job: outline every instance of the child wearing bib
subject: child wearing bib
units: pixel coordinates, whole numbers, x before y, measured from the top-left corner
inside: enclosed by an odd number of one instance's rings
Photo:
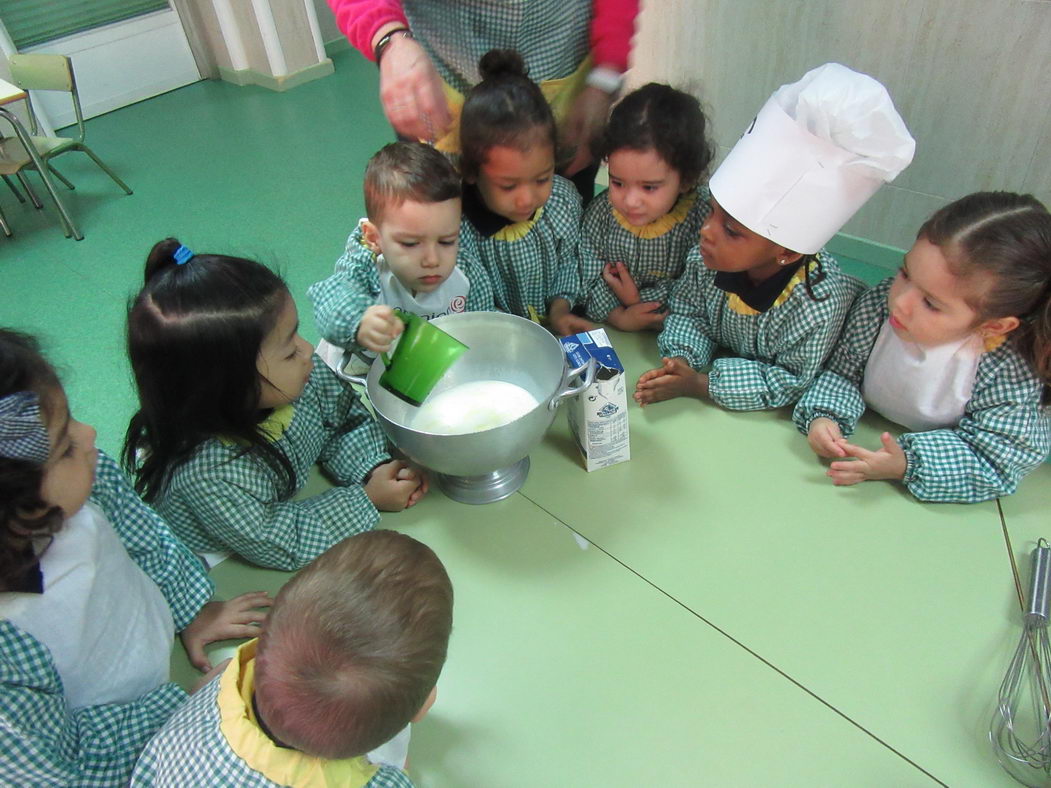
[[[939,210],[922,227],[898,274],[861,296],[848,317],[845,331],[825,370],[796,406],[793,418],[817,455],[833,460],[827,473],[838,486],[879,479],[899,481],[921,501],[974,502],[1012,493],[1022,478],[1046,459],[1051,443],[1051,424],[1044,406],[1051,373],[1051,213],[1032,196],[1000,192],[971,194]],[[908,429],[896,438],[884,432],[880,447],[869,450],[847,440],[867,406]]]

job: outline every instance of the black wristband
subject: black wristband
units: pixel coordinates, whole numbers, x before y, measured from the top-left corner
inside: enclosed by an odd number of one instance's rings
[[[410,29],[406,27],[400,27],[387,32],[377,43],[374,49],[374,58],[377,66],[379,66],[382,55],[391,42],[396,34],[403,34],[411,39],[414,37]]]

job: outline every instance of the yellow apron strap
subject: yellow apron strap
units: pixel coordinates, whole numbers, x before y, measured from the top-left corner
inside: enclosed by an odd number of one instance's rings
[[[528,319],[535,323],[542,325],[546,325],[546,317],[541,315],[535,307],[531,305],[527,305],[527,315]]]
[[[557,126],[561,129],[564,125],[574,101],[584,87],[587,75],[591,69],[591,59],[589,55],[581,64],[575,72],[566,77],[540,83],[541,90],[551,107]],[[452,121],[451,130],[434,143],[435,148],[444,153],[454,155],[460,153],[459,122],[464,100],[464,96],[443,81],[443,89]]]

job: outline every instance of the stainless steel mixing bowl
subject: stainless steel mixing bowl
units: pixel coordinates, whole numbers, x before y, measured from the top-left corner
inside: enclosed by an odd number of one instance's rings
[[[432,397],[455,386],[468,382],[497,380],[521,386],[535,397],[539,405],[513,422],[492,429],[460,435],[433,434],[409,427],[418,410],[379,385],[384,363],[377,358],[363,382],[380,424],[391,441],[414,462],[438,473],[440,486],[452,498],[471,503],[485,503],[508,496],[520,487],[528,470],[528,454],[540,441],[553,420],[559,402],[580,392],[594,380],[594,364],[576,369],[568,369],[560,342],[541,326],[518,316],[495,312],[468,312],[437,317],[433,322],[469,347],[431,393]]]

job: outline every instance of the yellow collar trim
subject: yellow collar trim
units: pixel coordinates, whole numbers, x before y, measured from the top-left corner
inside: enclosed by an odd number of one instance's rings
[[[997,334],[999,335],[985,336],[982,337],[983,343],[983,352],[990,352],[995,350],[1005,343],[1008,337],[1007,334]]]
[[[217,701],[220,714],[220,730],[234,753],[250,767],[275,783],[305,787],[339,785],[348,788],[364,788],[380,767],[370,764],[364,756],[349,759],[329,760],[314,757],[295,750],[278,747],[262,731],[255,722],[251,702],[254,690],[254,662],[257,640],[252,640],[242,645],[221,676]]]
[[[776,308],[786,302],[790,296],[794,288],[805,280],[807,270],[812,266],[814,262],[808,262],[795,273],[772,304],[770,309]],[[754,316],[762,313],[754,309],[747,304],[736,293],[728,293],[727,306],[733,311],[744,316]]]
[[[637,226],[630,224],[624,216],[611,205],[612,214],[619,225],[625,230],[642,239],[650,239],[658,237],[666,233],[679,224],[685,219],[696,202],[697,196],[696,192],[692,191],[680,197],[670,211],[663,216],[645,225]]]
[[[294,415],[294,406],[289,403],[275,409],[259,426],[264,434],[270,442],[276,442],[281,439],[292,423]],[[219,436],[220,442],[227,446],[235,446],[244,444],[241,440],[225,436]]]
[[[520,240],[526,236],[543,215],[544,207],[540,206],[532,218],[525,221],[512,224],[505,227],[493,234],[492,238],[499,241],[512,242]]]

